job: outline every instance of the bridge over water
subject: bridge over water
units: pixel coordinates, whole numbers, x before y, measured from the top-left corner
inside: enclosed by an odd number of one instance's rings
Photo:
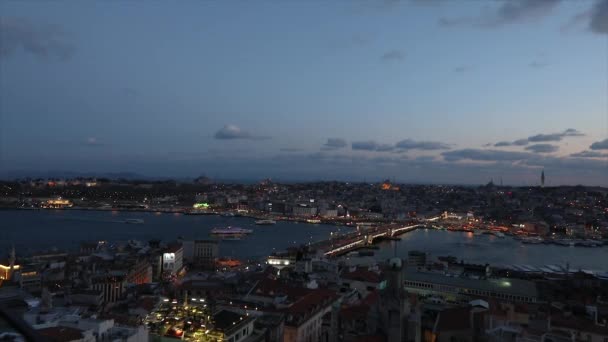
[[[363,232],[356,232],[340,236],[339,239],[331,239],[320,242],[310,247],[313,247],[318,250],[322,251],[325,256],[330,257],[341,255],[360,248],[371,245],[379,238],[392,238],[407,232],[414,230],[424,225],[418,223],[413,224],[394,224],[382,226]]]

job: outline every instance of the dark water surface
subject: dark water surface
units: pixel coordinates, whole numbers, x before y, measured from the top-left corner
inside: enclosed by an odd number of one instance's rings
[[[380,250],[376,251],[377,259],[386,259],[394,256],[407,257],[407,252],[411,250],[418,250],[430,253],[434,257],[451,255],[470,263],[501,265],[523,264],[536,266],[553,265],[565,265],[569,263],[572,269],[584,269],[608,271],[608,246],[593,248],[560,246],[549,244],[523,244],[519,241],[507,236],[503,238],[485,234],[476,236],[471,233],[446,231],[430,229],[420,229],[400,236],[402,241],[391,241],[382,244]]]
[[[274,249],[281,250],[291,246],[327,239],[331,232],[348,232],[351,228],[278,221],[276,225],[268,226],[259,226],[254,224],[254,219],[241,217],[230,217],[134,212],[63,210],[0,210],[0,253],[6,254],[13,243],[19,255],[54,248],[75,250],[79,248],[80,242],[104,240],[112,242],[132,239],[146,241],[153,239],[160,239],[164,241],[172,241],[181,236],[185,239],[208,239],[210,230],[217,227],[233,226],[255,230],[252,234],[240,241],[222,241],[220,245],[220,254],[224,256],[249,257],[260,257],[268,255]],[[144,219],[144,224],[124,224],[125,219]]]
[[[160,239],[166,241],[176,240],[180,236],[186,239],[207,239],[212,228],[231,225],[255,230],[246,238],[239,241],[223,241],[220,245],[220,255],[253,258],[266,256],[274,250],[281,250],[291,246],[322,240],[329,237],[331,232],[348,232],[352,228],[278,221],[275,226],[257,226],[251,218],[211,216],[198,216],[136,212],[87,211],[67,211],[57,210],[33,211],[5,210],[0,212],[0,254],[5,255],[13,243],[21,255],[54,247],[62,249],[77,249],[81,242],[102,240],[115,241]],[[401,235],[401,241],[392,241],[381,244],[381,249],[376,251],[376,259],[382,260],[396,255],[405,258],[410,250],[426,251],[433,257],[451,255],[468,262],[493,265],[518,264],[541,266],[549,264],[570,264],[571,268],[579,268],[608,271],[608,247],[590,248],[549,245],[526,245],[509,237],[501,238],[490,235],[475,236],[470,233],[443,231],[428,229],[421,229]],[[145,224],[124,224],[125,219],[143,219]]]

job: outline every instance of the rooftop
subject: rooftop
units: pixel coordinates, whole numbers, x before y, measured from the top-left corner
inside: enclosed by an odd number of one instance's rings
[[[83,338],[82,331],[78,329],[74,328],[66,327],[51,327],[38,330],[39,334],[45,337],[52,342],[67,342],[76,340],[80,340]]]
[[[512,278],[473,279],[460,277],[450,277],[442,274],[425,272],[419,272],[416,270],[409,268],[405,270],[405,279],[408,281],[415,281],[452,286],[469,289],[473,289],[483,291],[536,298],[538,294],[536,286],[534,282]]]

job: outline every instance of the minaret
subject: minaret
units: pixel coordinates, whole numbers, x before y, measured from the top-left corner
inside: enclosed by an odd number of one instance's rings
[[[541,173],[541,187],[545,188],[544,187],[545,183],[545,179],[544,168]]]

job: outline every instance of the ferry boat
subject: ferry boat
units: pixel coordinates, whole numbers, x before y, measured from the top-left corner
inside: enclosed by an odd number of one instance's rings
[[[306,222],[308,223],[317,224],[321,223],[321,220],[317,219],[307,219]]]
[[[262,219],[260,220],[256,220],[255,223],[257,225],[272,225],[276,224],[276,221],[269,219]]]
[[[238,227],[229,226],[224,228],[213,228],[210,235],[214,237],[219,238],[223,240],[239,240],[253,232],[249,229],[245,229]]]
[[[124,223],[129,224],[143,224],[144,222],[144,220],[142,219],[126,219],[124,222]]]

